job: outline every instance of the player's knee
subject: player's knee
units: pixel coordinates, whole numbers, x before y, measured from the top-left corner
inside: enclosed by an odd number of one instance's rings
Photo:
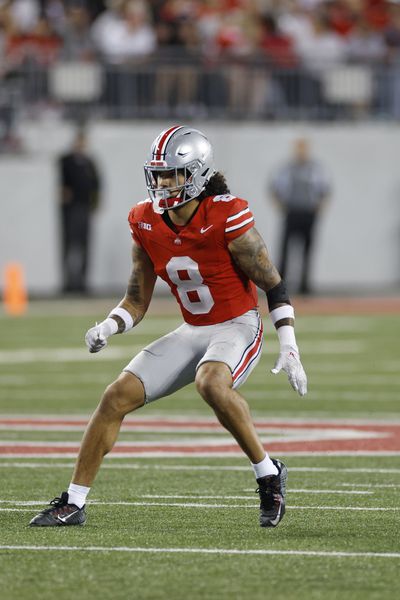
[[[212,405],[225,395],[227,390],[232,387],[232,380],[231,373],[228,366],[222,363],[212,362],[205,363],[198,369],[195,381],[198,392],[208,403]]]
[[[107,387],[103,395],[100,405],[100,410],[106,413],[120,416],[124,416],[130,412],[143,405],[144,401],[144,395],[141,382],[135,377],[129,375],[128,382],[124,376],[122,376]]]

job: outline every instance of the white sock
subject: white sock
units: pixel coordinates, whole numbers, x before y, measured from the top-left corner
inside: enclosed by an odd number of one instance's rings
[[[74,504],[80,508],[84,506],[86,502],[86,498],[90,490],[90,487],[81,486],[76,484],[70,483],[68,490],[68,500],[69,504]]]
[[[277,475],[279,472],[277,468],[270,458],[268,454],[266,454],[265,458],[260,462],[256,464],[251,463],[255,474],[256,479],[270,475]]]

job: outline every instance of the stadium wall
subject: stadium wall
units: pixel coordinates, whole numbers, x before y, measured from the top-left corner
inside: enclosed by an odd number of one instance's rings
[[[281,217],[267,191],[269,179],[276,168],[288,157],[293,140],[299,136],[307,136],[311,142],[314,155],[326,165],[333,183],[334,192],[322,218],[318,232],[313,267],[313,277],[317,291],[324,293],[358,293],[396,290],[400,280],[400,173],[399,168],[400,138],[397,126],[381,124],[333,125],[277,125],[265,124],[197,122],[193,125],[203,130],[214,144],[217,165],[226,175],[233,193],[249,200],[259,229],[267,241],[273,259],[277,262]],[[21,156],[0,156],[0,180],[2,215],[0,222],[0,271],[9,261],[19,261],[24,266],[29,290],[32,294],[45,295],[56,293],[60,286],[60,252],[57,201],[57,177],[55,162],[58,155],[69,147],[75,130],[71,124],[47,118],[39,122],[24,123],[20,129],[25,151]],[[101,167],[104,183],[102,207],[94,218],[90,281],[93,289],[100,293],[123,291],[130,271],[130,235],[126,219],[130,207],[146,195],[142,165],[152,139],[169,123],[149,122],[93,122],[89,130],[90,146]],[[296,278],[296,256],[293,256],[291,278]]]

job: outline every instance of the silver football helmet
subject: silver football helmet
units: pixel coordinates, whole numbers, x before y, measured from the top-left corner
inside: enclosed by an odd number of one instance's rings
[[[186,126],[173,126],[161,132],[153,142],[150,155],[144,166],[147,189],[155,212],[161,213],[165,210],[174,209],[197,197],[203,191],[214,172],[213,153],[212,146],[204,134],[197,130]],[[168,188],[158,188],[158,174],[169,171],[174,172],[176,185]],[[178,183],[178,173],[184,173],[184,185]]]

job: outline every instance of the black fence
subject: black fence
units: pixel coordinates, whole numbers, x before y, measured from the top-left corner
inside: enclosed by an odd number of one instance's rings
[[[87,117],[92,115],[113,119],[158,118],[177,118],[181,119],[202,118],[250,120],[333,120],[373,119],[390,120],[400,119],[400,65],[368,65],[350,64],[326,67],[323,71],[314,72],[301,68],[280,68],[255,62],[237,62],[205,64],[195,60],[189,61],[145,61],[121,65],[104,65],[96,63],[64,62],[45,69],[31,63],[10,71],[0,81],[0,119],[5,130],[20,109],[28,112],[47,105],[59,107],[67,118]]]

